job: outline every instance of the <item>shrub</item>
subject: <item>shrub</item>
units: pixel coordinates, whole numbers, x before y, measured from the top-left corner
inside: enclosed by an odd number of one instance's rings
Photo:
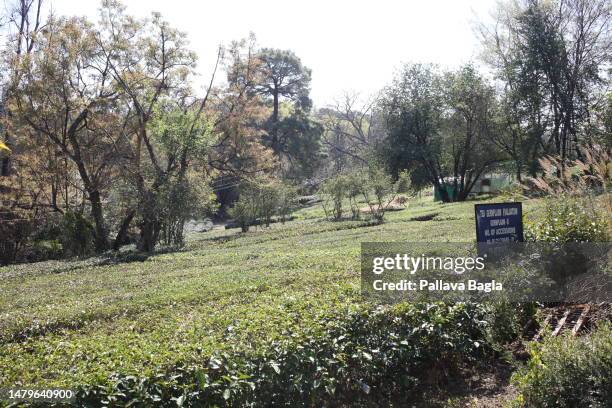
[[[584,274],[589,268],[591,257],[586,246],[572,245],[570,243],[605,242],[609,241],[608,220],[605,215],[593,207],[593,203],[584,198],[571,197],[566,195],[562,195],[554,199],[548,199],[543,216],[539,221],[526,223],[525,236],[527,241],[548,243],[541,247],[541,257],[538,263],[542,270],[555,282],[563,287],[575,277]]]
[[[612,399],[612,325],[607,322],[587,337],[575,338],[568,335],[547,339],[542,343],[531,343],[530,348],[530,359],[527,367],[513,376],[513,380],[520,392],[518,404],[525,407],[552,408],[582,408],[609,407]]]
[[[277,212],[279,203],[280,186],[278,182],[271,180],[258,180],[255,184],[250,187],[252,199],[256,200],[257,216],[266,227],[270,225],[272,218]]]
[[[47,260],[54,260],[61,259],[64,253],[63,246],[59,240],[38,240],[33,242],[26,255],[27,262],[37,262]]]
[[[393,183],[391,178],[382,168],[376,167],[370,167],[366,183],[362,191],[364,198],[370,209],[371,214],[377,222],[382,222],[384,219],[384,215],[387,208],[395,196],[390,197],[388,196],[397,192],[397,185]]]
[[[247,232],[249,228],[253,223],[256,219],[257,215],[257,210],[255,202],[250,198],[244,195],[242,195],[234,204],[228,211],[228,215],[235,220],[237,224],[241,227],[242,232]]]
[[[0,265],[13,263],[20,260],[21,255],[30,237],[39,221],[36,217],[33,211],[15,209],[11,209],[0,206]]]
[[[345,181],[346,185],[345,187],[346,195],[348,199],[351,212],[351,218],[355,220],[360,218],[360,212],[358,199],[362,194],[364,186],[364,182],[365,178],[363,173],[359,172],[353,172],[345,176]]]
[[[385,213],[398,191],[399,185],[403,184],[404,188],[409,188],[409,182],[405,179],[407,174],[403,174],[401,179],[394,183],[391,177],[380,167],[372,165],[365,171],[357,171],[346,174],[339,174],[326,180],[322,185],[319,192],[326,217],[337,221],[342,219],[344,202],[348,199],[352,219],[358,219],[360,215],[358,196],[363,197],[369,208],[371,216],[379,223],[383,221]]]
[[[163,186],[158,196],[158,202],[160,230],[160,240],[167,245],[182,245],[184,242],[184,225],[189,219],[198,218],[200,219],[210,214],[217,208],[216,197],[209,185],[197,175],[192,173],[188,173],[183,177],[173,177]]]
[[[239,224],[244,232],[248,231],[250,225],[256,224],[261,224],[270,225],[274,216],[278,215],[284,224],[290,214],[294,209],[296,205],[297,191],[294,187],[276,180],[265,177],[259,177],[252,180],[247,180],[243,181],[239,189],[239,199],[231,209],[228,214]]]
[[[489,327],[487,331],[490,344],[499,345],[507,344],[520,337],[524,328],[529,321],[535,317],[537,310],[537,304],[533,303],[519,303],[511,302],[506,299],[501,299],[498,301],[490,303],[490,314],[487,319],[490,323]]]
[[[410,172],[406,170],[404,170],[399,173],[398,178],[396,184],[396,189],[397,193],[404,194],[409,194],[413,192],[413,190]]]
[[[322,183],[319,193],[321,195],[323,208],[327,218],[333,217],[332,218],[337,221],[342,219],[343,211],[343,204],[347,191],[347,181],[345,175],[337,175],[329,178]]]
[[[525,231],[526,240],[531,241],[549,242],[557,244],[562,244],[570,242],[605,242],[609,240],[608,225],[608,220],[606,216],[606,211],[597,211],[585,198],[575,198],[565,195],[547,200],[544,217],[539,221],[527,223]]]
[[[211,356],[199,366],[179,366],[164,372],[144,378],[116,375],[111,388],[91,386],[83,387],[78,391],[77,404],[87,406],[98,406],[104,401],[111,406],[226,406],[323,406],[388,405],[396,398],[416,400],[427,387],[437,386],[458,372],[461,367],[487,355],[489,350],[483,340],[486,326],[483,307],[471,304],[402,304],[392,307],[373,310],[362,309],[339,316],[335,314],[321,315],[316,325],[303,327],[303,331],[272,342],[259,351],[250,355],[238,350]]]
[[[84,256],[93,253],[94,249],[94,229],[90,220],[80,213],[71,211],[67,211],[62,218],[60,226],[62,232],[61,241],[65,256]]]
[[[282,223],[284,223],[297,206],[297,189],[290,185],[286,184],[282,184],[279,189],[278,194],[278,214],[280,217]]]

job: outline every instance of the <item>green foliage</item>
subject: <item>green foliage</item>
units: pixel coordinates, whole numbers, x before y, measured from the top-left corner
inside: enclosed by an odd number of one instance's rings
[[[442,147],[439,136],[442,126],[442,120],[443,94],[441,80],[437,67],[430,65],[415,64],[404,66],[400,74],[382,96],[380,103],[388,128],[388,134],[385,142],[381,147],[381,157],[385,162],[391,173],[396,174],[403,169],[412,168],[427,168],[423,166],[416,166],[424,159],[441,156]],[[414,182],[419,185],[424,185],[432,182],[432,176],[437,177],[434,168],[429,172],[415,172],[414,176],[420,176]]]
[[[534,319],[537,309],[537,305],[533,303],[522,303],[510,302],[506,300],[500,300],[489,304],[490,313],[487,319],[490,324],[487,331],[488,337],[490,343],[497,346],[507,344],[521,337],[523,329],[530,319]]]
[[[309,86],[311,79],[311,70],[303,65],[299,57],[292,50],[285,50],[264,48],[259,51],[257,56],[262,63],[259,69],[260,79],[260,83],[256,84],[256,89],[261,93],[272,99],[276,93],[277,97],[283,97],[296,102],[298,108],[308,110],[311,103],[308,98]]]
[[[413,189],[411,177],[411,173],[406,170],[402,170],[398,175],[396,188],[396,192],[401,194],[408,193],[413,193]]]
[[[297,208],[297,190],[294,186],[287,184],[282,184],[278,190],[278,214],[281,218],[281,222],[284,223],[292,212]]]
[[[513,380],[519,391],[518,404],[525,407],[552,408],[582,408],[609,407],[612,399],[612,324],[605,323],[588,336],[577,338],[568,335],[545,339],[544,343],[531,343],[530,348],[530,359],[526,368],[513,376]]]
[[[344,174],[338,174],[326,179],[320,187],[319,194],[321,196],[326,217],[337,221],[342,219],[345,201],[348,200],[352,220],[360,219],[359,197],[363,198],[368,206],[371,217],[378,223],[383,222],[385,212],[398,191],[401,182],[406,189],[411,184],[406,178],[408,173],[403,173],[402,178],[394,183],[392,178],[382,167],[375,165],[370,165],[368,169],[363,171],[355,171]]]
[[[398,396],[417,398],[426,387],[445,382],[465,363],[473,363],[487,354],[488,348],[483,340],[486,326],[483,307],[470,304],[447,306],[440,304],[402,304],[389,309],[370,310],[364,307],[341,317],[336,314],[321,315],[317,324],[270,343],[257,354],[245,354],[238,350],[211,356],[202,366],[179,366],[173,370],[145,378],[115,375],[112,388],[92,387],[80,387],[77,402],[86,405],[96,405],[103,401],[110,401],[113,407],[128,404],[154,404],[161,406],[240,406],[350,405],[369,402],[386,403]]]
[[[178,106],[173,105],[171,101],[165,100],[158,105],[150,125],[152,133],[155,139],[166,154],[172,160],[180,160],[180,157],[183,152],[188,152],[190,157],[199,158],[208,154],[212,143],[214,142],[213,125],[205,116],[199,114],[193,109],[182,109]]]
[[[158,175],[155,182],[156,187],[146,197],[147,204],[141,214],[142,218],[153,218],[156,231],[153,235],[167,245],[183,245],[183,229],[185,222],[193,218],[201,218],[216,210],[215,194],[207,183],[205,177],[189,164],[193,161],[203,161],[210,152],[214,137],[211,124],[204,115],[192,108],[182,109],[168,100],[163,100],[158,105],[150,125],[151,134],[165,156],[167,172],[162,178]]]
[[[180,367],[206,368],[210,357],[225,353],[246,353],[250,356],[267,353],[272,342],[303,337],[304,330],[317,333],[324,322],[334,321],[359,310],[372,310],[360,295],[359,273],[360,263],[360,242],[385,241],[455,241],[474,240],[473,203],[438,204],[426,197],[404,211],[387,213],[385,223],[372,228],[368,221],[320,222],[325,213],[319,204],[297,210],[295,221],[286,224],[276,223],[255,233],[242,234],[235,230],[214,229],[206,233],[191,233],[186,236],[186,247],[181,251],[121,256],[127,248],[112,258],[106,256],[0,267],[3,294],[0,301],[0,387],[14,386],[18,381],[36,388],[53,387],[76,388],[87,384],[91,390],[113,390],[112,372],[134,377],[134,383],[150,384],[154,377],[169,370],[167,378],[180,373]],[[533,214],[541,209],[542,200],[525,200],[524,211]],[[410,222],[411,218],[433,213],[446,221]],[[424,339],[444,343],[444,332]],[[450,330],[462,331],[452,318],[448,323]],[[426,372],[434,374],[444,373],[442,365]],[[385,337],[394,330],[381,331],[376,336]],[[416,314],[413,327],[421,327]],[[415,397],[422,391],[420,387],[410,395]],[[370,353],[376,360],[378,353]]]
[[[321,144],[320,140],[323,132],[323,126],[309,116],[312,103],[309,97],[309,87],[311,79],[311,70],[303,65],[299,57],[289,50],[263,48],[256,54],[259,61],[254,87],[257,92],[265,97],[272,105],[271,115],[265,126],[266,133],[264,141],[280,159],[286,162],[285,176],[302,180],[311,176],[319,163]]]
[[[443,201],[465,201],[479,176],[491,169],[493,164],[501,159],[500,150],[492,141],[493,131],[492,115],[495,104],[494,88],[470,64],[452,72],[440,72],[437,66],[429,64],[407,64],[388,88],[383,92],[380,103],[387,125],[387,137],[380,147],[379,157],[394,176],[406,169],[410,170],[412,180],[416,186],[432,185],[455,186],[457,197],[448,197],[446,193],[441,194]]]
[[[251,188],[253,192],[254,197],[258,211],[258,215],[268,228],[270,224],[273,216],[277,211],[277,208],[279,200],[279,184],[273,181],[259,181],[256,186]]]
[[[291,167],[289,168],[288,177],[297,180],[303,180],[312,177],[317,168],[321,163],[321,138],[323,133],[323,129],[322,125],[315,121],[305,112],[297,111],[290,116],[282,119],[277,125],[278,136],[283,146],[281,153],[286,155],[291,158]]]
[[[337,221],[342,219],[343,211],[343,202],[347,193],[347,181],[346,176],[339,174],[325,180],[321,185],[319,192],[320,197],[321,195],[323,208],[325,212],[326,217]]]
[[[239,224],[244,232],[248,231],[249,226],[257,222],[261,223],[269,227],[274,216],[278,215],[283,223],[296,207],[296,202],[297,192],[295,188],[289,185],[276,180],[265,177],[258,177],[258,178],[243,181],[240,187],[240,195],[238,200],[229,211],[229,215]]]
[[[244,194],[243,193],[240,197],[228,211],[228,215],[239,224],[243,232],[247,232],[252,224],[256,220],[258,212],[257,210],[256,203],[253,199],[249,197]]]
[[[48,260],[55,260],[63,258],[64,250],[62,245],[59,240],[38,240],[33,242],[30,250],[28,254],[28,262],[34,262]]]
[[[345,176],[345,182],[346,196],[348,199],[351,212],[351,218],[354,220],[360,218],[359,199],[362,193],[364,187],[364,183],[365,175],[361,172],[353,171]]]
[[[81,256],[90,255],[94,250],[94,229],[90,220],[80,213],[71,211],[67,211],[63,216],[60,225],[62,231],[61,242],[65,255],[69,257],[74,256]]]
[[[362,194],[370,209],[370,213],[377,222],[383,222],[386,209],[393,199],[395,194],[397,191],[397,187],[389,174],[387,174],[383,168],[374,165],[370,167],[367,173],[367,178],[362,190]]]
[[[174,177],[164,184],[158,194],[158,201],[160,228],[160,240],[167,245],[181,245],[185,242],[183,232],[185,222],[191,219],[201,219],[208,215],[212,214],[217,207],[216,201],[216,197],[212,189],[201,176],[190,172],[184,177]]]
[[[529,241],[537,241],[561,244],[572,242],[605,242],[609,240],[608,225],[608,220],[606,216],[606,210],[602,208],[597,210],[593,207],[597,201],[590,201],[585,198],[577,198],[564,195],[547,199],[544,215],[539,220],[528,222],[525,229],[525,238]]]

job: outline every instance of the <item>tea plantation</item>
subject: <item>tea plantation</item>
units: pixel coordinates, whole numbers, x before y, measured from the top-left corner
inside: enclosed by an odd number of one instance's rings
[[[90,401],[92,405],[138,403],[178,405],[189,403],[225,404],[266,404],[265,400],[286,403],[287,398],[309,405],[330,401],[340,404],[377,398],[419,398],[424,389],[421,384],[434,385],[465,362],[492,355],[484,343],[485,312],[474,305],[400,305],[385,309],[369,303],[360,297],[360,242],[372,241],[467,242],[475,240],[473,202],[446,204],[433,203],[428,197],[411,201],[405,210],[387,213],[384,224],[374,225],[366,221],[327,222],[319,206],[298,210],[295,221],[240,233],[238,228],[190,234],[186,248],[146,256],[130,252],[82,260],[56,261],[0,268],[0,388],[18,385],[30,388],[64,387],[78,389],[80,401]],[[532,200],[523,203],[527,218],[541,211],[541,201]]]

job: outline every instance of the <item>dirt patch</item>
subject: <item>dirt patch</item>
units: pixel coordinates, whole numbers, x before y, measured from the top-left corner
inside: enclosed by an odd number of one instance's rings
[[[488,370],[474,374],[465,380],[464,389],[458,390],[457,397],[450,399],[454,402],[446,406],[461,408],[498,408],[506,406],[517,397],[518,393],[517,389],[510,383],[510,379],[512,372],[512,367],[506,364],[500,364],[494,365]]]
[[[410,221],[430,221],[440,214],[441,213],[437,212],[435,213],[426,214],[422,215],[413,217],[408,220]]]

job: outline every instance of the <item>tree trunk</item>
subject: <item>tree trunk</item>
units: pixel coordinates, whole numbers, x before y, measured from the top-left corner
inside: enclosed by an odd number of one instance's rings
[[[113,245],[113,250],[118,250],[122,244],[123,245],[127,243],[127,236],[128,230],[132,220],[135,215],[135,210],[130,210],[127,215],[122,222],[115,238]]]
[[[97,190],[95,190],[88,193],[91,206],[91,215],[94,220],[95,224],[95,242],[96,252],[102,252],[108,249],[108,244],[107,233],[106,229],[104,225],[104,221],[101,201],[100,194]]]
[[[159,222],[157,214],[157,209],[155,203],[155,194],[150,191],[143,194],[143,201],[141,202],[142,216],[142,221],[140,227],[140,239],[138,245],[138,250],[146,252],[151,252],[154,250],[158,240],[159,234]]]
[[[273,95],[273,103],[272,126],[272,132],[271,146],[274,152],[277,153],[279,152],[278,131],[278,126],[277,128],[279,117],[279,97],[278,92],[276,89]]]
[[[4,158],[0,160],[0,176],[9,176],[10,174],[10,163],[9,158]]]
[[[158,232],[157,229],[157,221],[145,216],[141,225],[141,232],[140,239],[138,245],[138,250],[145,252],[150,252],[154,251],[157,241]]]
[[[520,160],[516,160],[516,175],[518,183],[522,183],[522,164]]]

